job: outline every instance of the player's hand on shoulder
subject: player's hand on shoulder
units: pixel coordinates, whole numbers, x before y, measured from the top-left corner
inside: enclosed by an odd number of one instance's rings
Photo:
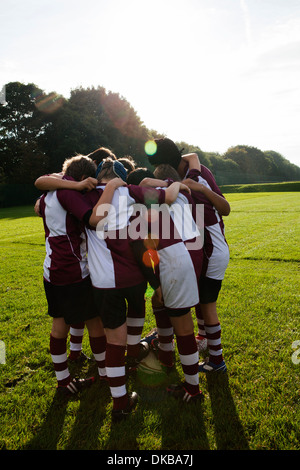
[[[97,179],[92,177],[89,177],[79,182],[78,183],[77,189],[80,191],[90,191],[94,189],[97,185],[98,183]]]
[[[120,178],[118,177],[111,179],[107,184],[115,188],[116,189],[123,186],[126,186],[127,183]]]
[[[185,191],[189,193],[190,194],[191,194],[191,190],[190,189],[186,184],[180,183],[180,189],[181,191]]]

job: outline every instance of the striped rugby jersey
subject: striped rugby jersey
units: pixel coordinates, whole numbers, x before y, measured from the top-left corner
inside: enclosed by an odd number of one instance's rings
[[[44,279],[49,282],[55,285],[66,285],[76,283],[87,277],[89,274],[87,259],[86,238],[83,225],[79,222],[78,217],[81,218],[86,211],[87,207],[81,204],[81,195],[75,191],[62,190],[50,191],[42,196],[40,200],[40,211],[43,219],[45,234],[46,256],[44,262]],[[71,191],[73,200],[77,200],[77,208],[75,213],[70,212],[70,204],[66,203],[65,198]]]
[[[163,204],[165,200],[165,194],[164,190],[159,190],[132,185],[128,185],[115,190],[111,205],[105,225],[100,229],[86,226],[86,231],[88,239],[88,260],[91,279],[93,286],[100,289],[130,287],[139,284],[145,280],[141,270],[130,246],[131,238],[129,233],[131,220],[135,217],[136,204],[141,204],[149,207],[150,203],[157,204]],[[85,202],[89,205],[90,210],[95,206],[105,187],[105,184],[101,184],[96,189],[84,195]]]
[[[188,193],[181,191],[174,203],[169,206],[165,205],[159,214],[158,229],[158,243],[157,248],[159,256],[158,270],[165,307],[173,309],[190,308],[198,304],[199,300],[198,285],[198,281],[202,269],[203,253],[203,233],[201,233],[201,227],[196,226],[196,220],[195,203]],[[151,236],[155,238],[155,224],[151,224],[152,231]]]
[[[225,235],[224,223],[222,218],[216,209],[204,195],[200,192],[192,191],[192,196],[196,204],[204,204],[204,210],[205,237],[204,250],[208,260],[208,265],[206,273],[207,277],[218,280],[223,280],[229,260],[229,250]],[[211,171],[201,164],[201,171],[194,169],[188,171],[185,178],[190,178],[204,185],[221,196],[224,197],[219,188]]]

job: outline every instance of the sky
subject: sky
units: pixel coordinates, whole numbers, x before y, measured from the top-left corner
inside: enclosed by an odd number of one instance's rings
[[[273,150],[280,153],[291,162],[300,165],[300,0],[78,0],[0,0],[0,88],[10,82],[34,83],[46,92],[54,91],[68,98],[72,89],[79,87],[103,86],[106,90],[118,93],[128,101],[148,129],[153,129],[176,141],[184,141],[206,152],[224,153],[230,147],[236,145],[248,145],[264,150]]]

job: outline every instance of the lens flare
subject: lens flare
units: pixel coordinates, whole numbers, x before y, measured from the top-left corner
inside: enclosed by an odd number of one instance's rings
[[[54,92],[51,93],[47,95],[41,94],[35,97],[35,105],[38,110],[45,113],[50,114],[54,112],[60,108],[63,104],[64,102],[64,98],[60,95]]]
[[[154,155],[156,153],[157,149],[157,145],[155,141],[154,140],[150,140],[146,142],[145,147],[145,151],[147,155]]]
[[[149,268],[152,267],[153,270],[158,264],[159,262],[159,256],[157,251],[153,249],[148,249],[143,255],[142,260],[144,265]]]

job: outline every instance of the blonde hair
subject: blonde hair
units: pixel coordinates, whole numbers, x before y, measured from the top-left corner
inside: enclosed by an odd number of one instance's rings
[[[175,181],[181,181],[181,179],[178,173],[171,165],[167,164],[160,164],[155,168],[154,173],[155,178],[163,180],[169,178]]]

